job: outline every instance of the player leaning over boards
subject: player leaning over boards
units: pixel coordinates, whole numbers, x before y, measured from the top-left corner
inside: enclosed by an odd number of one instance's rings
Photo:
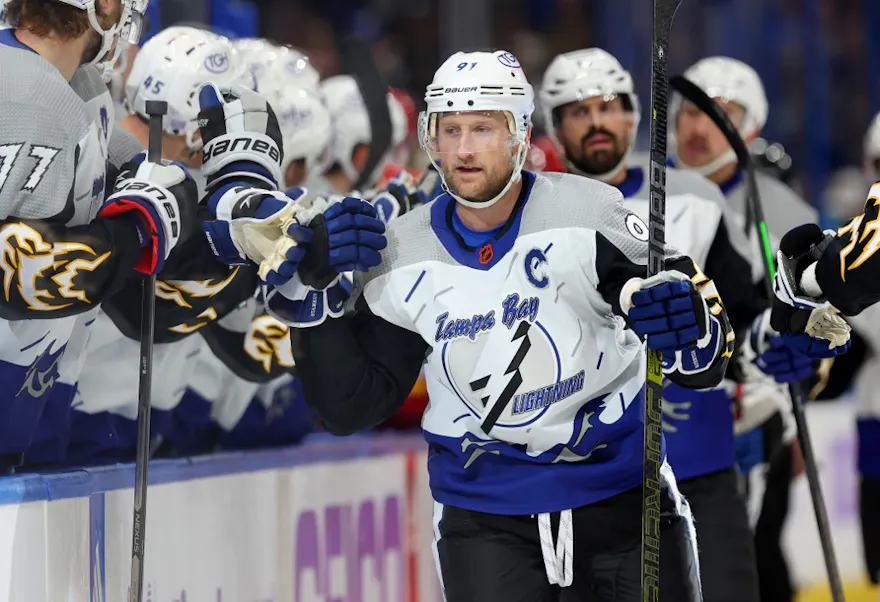
[[[734,417],[727,389],[735,386],[728,380],[720,387],[695,391],[668,381],[664,383],[663,424],[669,462],[675,472],[681,492],[689,502],[698,528],[701,575],[704,602],[758,602],[758,577],[752,535],[744,497],[740,493],[734,441]],[[632,153],[641,112],[632,77],[610,53],[596,47],[558,55],[546,70],[541,91],[541,103],[550,135],[561,151],[568,170],[613,185],[622,192],[626,208],[647,219],[649,211],[649,157]],[[719,188],[698,174],[670,167],[666,174],[667,241],[683,251],[700,264],[715,283],[736,333],[748,332],[753,320],[767,305],[753,295],[750,246]],[[754,382],[748,382],[744,388],[751,391]]]
[[[647,247],[646,225],[623,205],[620,192],[600,182],[569,174],[536,174],[521,170],[530,142],[533,92],[513,54],[498,52],[456,53],[440,67],[426,93],[427,110],[421,117],[421,144],[441,172],[448,193],[390,223],[382,264],[358,281],[352,311],[291,332],[307,399],[336,434],[354,433],[383,421],[401,406],[424,364],[431,404],[422,423],[430,447],[429,468],[435,505],[435,536],[441,576],[448,602],[565,600],[628,601],[639,600],[640,558],[639,547],[643,441],[644,337],[664,353],[668,378],[685,386],[710,387],[719,384],[733,349],[733,334],[715,289],[689,258],[670,251],[665,272],[645,282]],[[663,466],[661,599],[679,602],[700,600],[694,529],[669,467]],[[278,316],[293,317],[298,292],[284,286],[269,299]],[[310,282],[308,270],[300,269],[300,277]]]
[[[105,199],[105,183],[113,181],[106,165],[122,166],[143,149],[114,127],[112,100],[97,68],[113,63],[120,38],[137,43],[147,0],[10,0],[3,8],[12,28],[0,31],[0,221],[0,267],[4,284],[0,300],[0,316],[5,334],[0,345],[0,474],[20,464],[50,395],[73,396],[82,351],[99,304],[129,277],[159,272],[172,249],[195,228],[196,186],[180,167],[144,163],[131,169],[127,188]]]

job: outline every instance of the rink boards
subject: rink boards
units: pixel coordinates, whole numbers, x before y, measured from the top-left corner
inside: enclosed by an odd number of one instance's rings
[[[384,435],[338,439],[319,435],[300,447],[277,451],[228,454],[203,458],[160,461],[151,464],[146,547],[147,602],[440,602],[430,545],[432,531],[424,447],[421,437]],[[127,600],[130,566],[133,466],[125,465],[49,475],[0,478],[0,602],[120,602]],[[857,507],[852,408],[844,402],[808,408],[838,552],[845,577],[852,586],[849,602],[880,599],[859,586],[863,581]],[[825,574],[805,482],[799,482],[793,496],[791,521],[784,538],[799,582],[821,586]],[[813,587],[803,601],[817,602],[831,599]]]

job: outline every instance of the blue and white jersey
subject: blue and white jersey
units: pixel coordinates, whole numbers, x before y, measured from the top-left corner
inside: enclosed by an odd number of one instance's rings
[[[716,185],[698,174],[669,167],[666,176],[666,240],[696,261],[713,280],[732,321],[742,300],[751,297],[751,276],[748,243],[721,191]],[[736,462],[734,444],[734,421],[731,401],[723,385],[711,389],[695,390],[683,387],[667,379],[664,383],[663,410],[663,426],[667,444],[668,459],[680,481],[731,468]],[[650,187],[644,162],[627,170],[626,179],[617,187],[624,195],[626,207],[647,221],[649,210]]]
[[[511,220],[494,231],[462,234],[453,199],[447,194],[389,224],[388,243],[381,265],[368,273],[355,293],[355,322],[377,319],[419,336],[427,349],[424,368],[430,402],[421,425],[430,447],[428,464],[433,497],[443,504],[495,514],[526,514],[557,511],[587,505],[636,487],[642,482],[645,346],[628,326],[619,302],[625,282],[646,275],[648,229],[641,218],[623,204],[620,192],[605,184],[569,174],[534,174],[523,171],[523,189]],[[667,268],[690,275],[707,299],[719,344],[690,366],[692,354],[676,354],[675,366],[664,370],[669,378],[690,387],[718,383],[733,347],[733,336],[715,290],[691,259],[667,248]],[[311,379],[308,352],[299,363],[309,404],[331,405],[329,384]],[[305,336],[326,338],[337,327],[327,322]]]

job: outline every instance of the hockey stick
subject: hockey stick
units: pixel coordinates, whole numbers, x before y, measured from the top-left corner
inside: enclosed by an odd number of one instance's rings
[[[354,77],[360,90],[369,119],[371,138],[368,157],[365,166],[352,189],[363,192],[362,187],[370,183],[370,177],[391,147],[393,135],[391,118],[387,102],[388,90],[373,59],[372,51],[368,44],[354,37],[349,37],[342,42],[341,47],[343,69]]]
[[[700,88],[682,76],[673,76],[670,80],[671,86],[685,98],[706,114],[718,126],[733,149],[746,176],[748,207],[759,235],[762,253],[765,263],[764,284],[770,301],[774,299],[773,282],[775,275],[774,255],[765,219],[759,190],[757,184],[753,159],[743,139],[723,109]],[[798,434],[804,458],[805,468],[831,590],[833,602],[843,602],[844,598],[842,583],[834,550],[826,507],[820,484],[817,465],[804,411],[804,394],[800,383],[791,383],[789,387]]]
[[[133,518],[130,602],[142,602],[143,588],[146,507],[148,472],[148,464],[150,453],[150,423],[153,340],[155,316],[155,304],[156,274],[143,279],[141,328],[140,337],[140,360],[137,450],[135,472]],[[146,101],[146,111],[149,116],[149,133],[148,160],[153,163],[160,163],[162,156],[162,139],[163,135],[162,120],[168,109],[166,101]]]
[[[667,123],[668,93],[667,51],[674,14],[683,0],[654,0],[653,14],[652,69],[651,75],[650,170],[650,203],[647,278],[662,272],[665,265],[665,238]],[[641,578],[641,602],[658,602],[660,597],[660,524],[662,421],[662,353],[647,346],[647,374],[645,392],[645,410],[644,473],[642,495]]]

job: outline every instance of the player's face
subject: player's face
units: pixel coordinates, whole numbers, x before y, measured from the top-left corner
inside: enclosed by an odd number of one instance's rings
[[[707,164],[716,159],[729,149],[729,144],[720,129],[712,122],[710,118],[693,104],[684,100],[677,119],[677,149],[679,157],[688,165],[699,167]],[[728,115],[735,127],[740,128],[744,117],[744,109],[738,104],[717,99],[716,102]]]
[[[474,202],[489,201],[503,190],[511,177],[513,166],[512,154],[513,140],[505,114],[500,111],[483,112],[439,113],[434,157],[439,163],[447,186],[458,196]]]
[[[567,104],[559,108],[559,124],[557,131],[560,141],[563,145],[567,159],[577,168],[587,174],[604,174],[614,169],[620,162],[627,151],[633,126],[633,113],[625,108],[623,99],[617,96],[595,97]]]

